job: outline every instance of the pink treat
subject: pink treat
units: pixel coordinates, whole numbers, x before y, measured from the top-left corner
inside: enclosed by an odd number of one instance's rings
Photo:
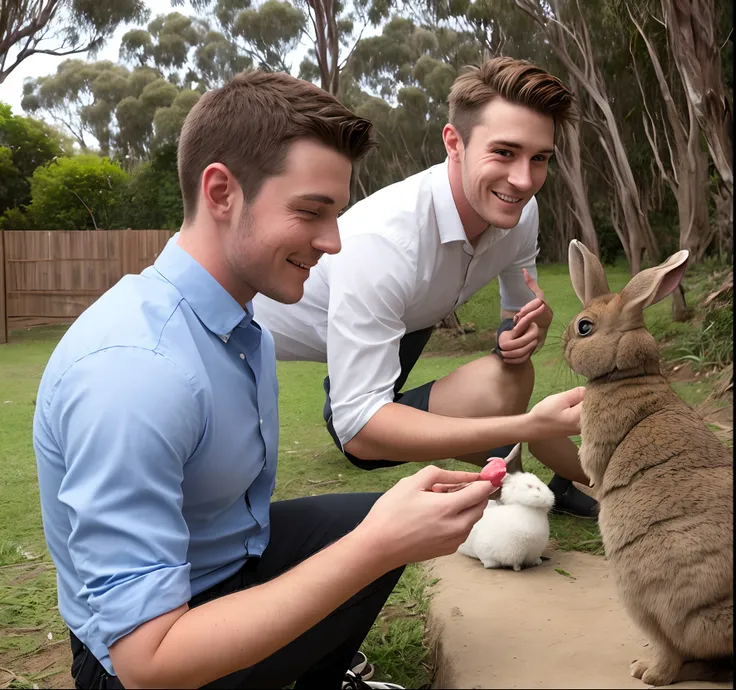
[[[480,479],[490,481],[493,486],[501,486],[502,480],[506,474],[506,466],[504,460],[500,458],[493,458],[488,461],[488,464],[480,471]]]

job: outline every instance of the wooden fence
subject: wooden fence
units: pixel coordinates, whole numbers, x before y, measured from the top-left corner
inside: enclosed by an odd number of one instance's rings
[[[173,232],[166,230],[100,230],[96,231],[0,231],[0,343],[6,343],[8,328],[16,324],[72,321],[124,275],[139,272],[154,262]]]

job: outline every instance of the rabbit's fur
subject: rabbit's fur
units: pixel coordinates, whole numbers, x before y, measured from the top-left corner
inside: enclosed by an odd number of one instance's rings
[[[548,512],[554,504],[554,495],[547,485],[532,473],[519,472],[505,475],[502,484],[501,495],[498,501],[490,500],[481,518],[473,527],[465,542],[458,549],[458,553],[480,560],[486,568],[512,567],[517,573],[523,566],[541,565],[541,554],[548,544],[549,536]]]
[[[570,322],[561,341],[570,368],[588,379],[582,408],[580,462],[596,491],[600,504],[599,523],[604,546],[625,609],[649,639],[649,655],[632,663],[631,675],[657,686],[688,680],[726,680],[732,676],[733,630],[733,464],[730,452],[672,389],[661,372],[658,345],[644,326],[643,309],[664,298],[678,286],[687,264],[688,251],[680,251],[661,264],[638,273],[619,294],[611,294],[600,261],[575,239],[568,248],[571,282],[585,309]]]

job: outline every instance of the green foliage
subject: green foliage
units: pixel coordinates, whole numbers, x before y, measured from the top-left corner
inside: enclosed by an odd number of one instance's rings
[[[169,146],[159,150],[152,160],[138,164],[131,172],[125,184],[119,189],[116,218],[110,227],[115,228],[150,229],[179,229],[183,220],[183,208],[178,179],[175,147]]]
[[[119,64],[68,59],[60,64],[55,74],[28,81],[24,88],[23,108],[61,123],[86,153],[96,138],[100,151],[132,174],[123,197],[159,204],[145,210],[122,200],[112,224],[134,227],[148,219],[157,226],[176,226],[180,217],[180,200],[174,165],[161,165],[158,155],[175,147],[185,116],[205,90],[219,85],[243,69],[291,70],[295,46],[307,47],[298,75],[337,92],[343,104],[374,122],[380,146],[358,169],[354,187],[354,201],[446,158],[441,132],[448,118],[447,95],[463,66],[479,62],[483,55],[501,54],[529,60],[561,78],[575,93],[583,112],[579,138],[585,192],[605,263],[622,259],[621,206],[630,203],[619,190],[604,146],[608,124],[600,122],[600,106],[569,72],[555,43],[515,0],[429,0],[425,1],[359,0],[332,3],[334,35],[321,45],[314,6],[304,0],[190,0],[195,15],[185,16],[182,0],[171,0],[181,10],[139,20],[122,38]],[[660,257],[679,248],[680,222],[676,200],[655,159],[643,119],[658,136],[656,147],[664,168],[669,169],[674,138],[648,49],[631,19],[637,18],[659,57],[674,103],[686,125],[687,100],[661,18],[662,6],[657,0],[604,0],[600,3],[570,2],[550,3],[535,0],[543,18],[553,13],[566,28],[560,32],[572,62],[598,72]],[[568,239],[580,234],[566,183],[553,162],[545,185],[539,193],[541,262],[564,260]],[[711,165],[711,186],[706,201],[716,235],[705,255],[728,252],[731,245],[730,200]],[[28,203],[30,170],[16,173],[0,140],[0,193],[17,209]],[[714,23],[721,54],[725,94],[731,103],[731,8],[716,2]],[[340,65],[338,82],[317,65],[322,49]],[[98,22],[104,19],[108,1],[78,5]],[[582,36],[587,31],[594,56],[584,56],[571,31]],[[127,0],[110,17],[132,10],[136,0]],[[9,218],[18,223],[23,217],[16,211]],[[633,67],[643,83],[641,95]],[[16,190],[25,185],[25,200]]]
[[[103,155],[107,155],[113,143],[114,124],[112,120],[116,105],[128,94],[128,81],[129,71],[124,67],[108,61],[88,62],[77,59],[68,59],[60,63],[55,74],[25,81],[22,108],[33,113],[46,114],[64,125],[83,150],[87,150],[90,136],[96,137]]]
[[[31,118],[14,115],[10,106],[0,101],[0,216],[9,209],[28,203],[30,199],[30,184],[28,180],[36,168],[48,162],[57,156],[61,156],[68,146],[57,131],[45,123]]]
[[[98,139],[101,155],[144,159],[155,152],[155,148],[175,141],[184,118],[201,94],[194,90],[181,88],[165,78],[158,69],[145,65],[137,65],[132,71],[108,61],[89,63],[79,60],[67,60],[60,64],[55,74],[29,81],[24,86],[23,107],[33,112],[42,113],[61,121],[78,142],[83,152],[88,152],[90,135]]]
[[[108,228],[118,212],[120,192],[129,176],[119,167],[108,159],[89,154],[67,158],[59,158],[48,165],[37,168],[31,179],[31,201],[26,210],[27,225],[35,229],[62,230]],[[8,225],[7,217],[3,222],[4,227]]]
[[[690,362],[692,369],[696,371],[710,367],[723,367],[733,363],[733,290],[731,286],[710,303],[698,321],[700,326],[689,331],[685,337],[679,340],[676,347],[669,348],[677,354],[679,360]]]
[[[249,54],[261,67],[288,72],[287,57],[296,48],[306,25],[306,16],[289,2],[277,0],[267,0],[257,9],[246,8],[240,11],[231,24],[227,27],[233,36],[243,39]]]
[[[19,2],[11,0],[2,4],[3,61],[0,65],[0,84],[21,63],[39,53],[61,55],[88,52],[92,58],[122,23],[145,21],[149,13],[144,0],[64,0],[60,2]],[[8,55],[13,57],[5,62]]]

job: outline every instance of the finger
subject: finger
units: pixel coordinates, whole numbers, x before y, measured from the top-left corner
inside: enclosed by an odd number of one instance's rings
[[[450,493],[464,488],[470,485],[471,481],[466,483],[454,484],[445,484],[441,483],[435,484],[431,487],[431,491],[437,493]]]
[[[459,513],[457,517],[461,522],[462,526],[461,529],[469,533],[473,526],[482,518],[487,505],[487,500],[484,501],[474,506],[467,508]],[[497,490],[492,493],[497,494],[499,490]]]
[[[537,341],[535,341],[521,351],[515,352],[513,357],[508,357],[504,356],[503,360],[505,364],[520,364],[527,360],[533,353],[537,345]]]
[[[543,301],[535,298],[529,302],[527,302],[515,315],[517,322],[519,317],[520,318],[544,305]]]
[[[499,488],[494,486],[488,481],[475,481],[460,490],[447,494],[447,500],[452,502],[451,505],[455,512],[459,513],[467,509],[480,504],[486,505],[489,496]]]
[[[544,294],[534,278],[529,273],[526,269],[521,269],[526,283],[529,288],[538,299],[544,300]]]
[[[585,391],[586,390],[584,386],[580,386],[565,392],[563,394],[567,403],[569,407],[573,408],[582,403],[584,399]]]
[[[434,465],[428,465],[408,478],[420,485],[422,489],[429,490],[435,484],[453,484],[472,483],[479,479],[480,473],[478,472],[454,471],[442,469]]]
[[[516,338],[524,334],[528,329],[531,323],[533,323],[537,315],[536,311],[527,314],[521,318],[519,320],[515,326],[509,332],[512,338]]]
[[[530,322],[537,322],[548,310],[547,306],[541,302],[539,307],[527,313],[522,317],[523,323],[527,324]],[[512,330],[512,334],[515,336],[523,333],[522,328],[514,334],[514,330],[520,326],[521,318]]]
[[[538,339],[539,328],[536,323],[532,323],[526,333],[517,338],[509,340],[501,346],[505,356],[506,354],[527,346],[531,342]]]

